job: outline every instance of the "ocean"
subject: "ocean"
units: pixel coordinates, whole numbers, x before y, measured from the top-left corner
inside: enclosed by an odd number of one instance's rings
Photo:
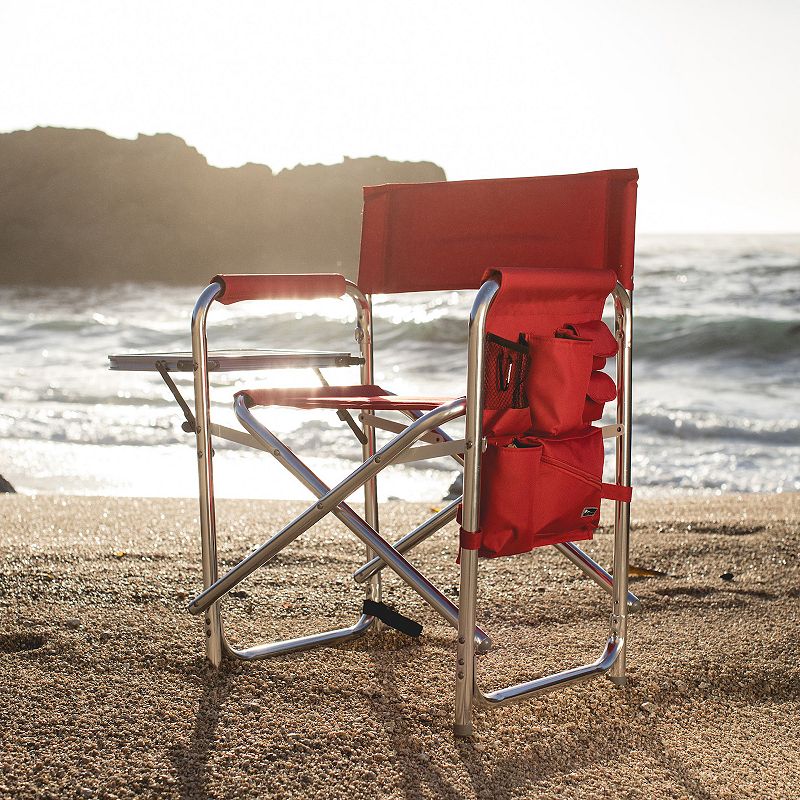
[[[774,236],[642,236],[638,242],[635,291],[633,477],[639,496],[662,492],[776,492],[800,490],[800,235]],[[181,414],[157,373],[109,371],[108,353],[189,350],[189,314],[202,286],[180,287],[127,284],[96,290],[2,286],[0,299],[0,472],[22,493],[179,497],[196,495],[196,462],[192,436],[181,431]],[[463,394],[466,320],[473,292],[375,297],[376,382],[398,393]],[[212,308],[208,327],[211,348],[301,348],[355,351],[351,301],[325,300],[302,305],[258,302]],[[327,481],[336,482],[355,464],[359,445],[333,412],[261,408],[258,415]],[[216,443],[215,480],[219,497],[308,499],[308,492],[268,456],[228,442]],[[434,502],[443,498],[457,473],[450,459],[393,467],[381,475],[380,496]],[[296,371],[213,376],[214,421],[236,427],[230,400],[237,389],[262,385],[315,385],[313,374]],[[345,383],[358,376],[355,369],[328,370],[330,383]],[[191,399],[191,378],[178,375],[177,383]]]

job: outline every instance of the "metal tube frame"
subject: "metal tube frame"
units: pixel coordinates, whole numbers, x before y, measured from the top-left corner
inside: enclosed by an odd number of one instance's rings
[[[363,486],[381,470],[392,463],[395,457],[413,444],[430,425],[441,424],[462,415],[466,401],[462,397],[429,412],[384,446],[332,489],[316,484],[326,490],[314,503],[265,543],[251,552],[248,556],[190,602],[188,608],[193,615],[204,612],[246,577],[268,561],[287,544],[309,529],[329,513],[342,513],[340,506],[346,498]],[[365,525],[348,524],[353,532],[375,550],[388,565],[403,578],[411,578],[421,585],[429,583],[384,540]],[[315,485],[316,476],[295,457],[290,461],[291,451],[285,448],[280,451],[280,457],[287,460],[289,466],[307,479],[310,487]],[[255,418],[245,418],[251,431],[260,433]],[[342,518],[352,524],[358,517],[351,511]],[[236,408],[242,418],[242,403],[238,403]],[[265,441],[270,441],[265,434]]]
[[[392,544],[393,549],[402,554],[412,549],[438,531],[447,524],[456,518],[458,512],[458,508],[462,501],[461,495],[438,512],[402,538]],[[358,583],[363,583],[375,573],[384,569],[387,565],[378,556],[363,565],[353,573],[354,580]]]
[[[461,548],[460,606],[461,610],[457,650],[454,734],[461,737],[473,735],[473,705],[491,708],[533,697],[605,674],[617,685],[624,685],[628,602],[628,563],[630,508],[629,502],[615,501],[614,545],[612,589],[612,609],[609,633],[603,653],[594,663],[485,693],[478,687],[474,641],[469,634],[476,624],[478,559],[478,551]],[[479,289],[471,311],[469,327],[466,427],[467,450],[465,459],[462,527],[467,533],[480,530],[480,480],[482,445],[484,345],[488,312],[499,290],[499,283],[489,279]],[[630,486],[632,397],[631,393],[632,294],[618,283],[614,289],[615,315],[615,332],[618,343],[617,370],[618,399],[617,406],[617,424],[623,428],[616,440],[616,478],[619,485]],[[589,565],[571,549],[567,556],[582,569]]]
[[[445,595],[399,555],[404,551],[389,544],[364,520],[343,501],[330,510],[337,518],[371,549],[390,558],[392,563],[387,564],[379,554],[367,564],[378,562],[391,568],[439,614],[454,627],[458,627],[458,608]],[[336,491],[351,492],[358,488],[366,462],[333,490],[328,487],[277,437],[253,416],[243,397],[238,397],[235,406],[235,413],[242,425],[266,451],[272,455],[320,500],[327,504]],[[412,440],[407,434],[402,442],[398,436],[377,454],[381,469],[398,462],[407,448],[416,440],[423,437],[426,427],[436,423],[437,415],[449,413],[446,409],[451,406],[460,409],[455,416],[463,414],[464,399],[460,399],[430,412],[433,422],[421,421]],[[269,548],[268,560],[303,532],[296,525],[298,518],[264,545]],[[418,537],[445,524],[455,515],[456,509],[451,505],[415,530]],[[476,627],[475,635],[477,652],[487,652],[491,644],[488,636]],[[362,584],[372,579],[377,570],[372,570],[369,575],[365,575],[357,582]],[[192,611],[203,610],[193,603],[189,606]]]
[[[472,705],[490,708],[536,696],[607,673],[618,686],[625,683],[627,612],[639,602],[628,590],[628,566],[630,503],[615,501],[613,578],[571,542],[556,548],[613,595],[609,635],[604,651],[596,662],[484,694],[477,685],[475,655],[488,649],[489,638],[476,627],[478,551],[461,548],[460,611],[401,556],[453,519],[459,501],[455,501],[392,546],[379,537],[376,474],[421,438],[466,411],[463,512],[462,526],[465,531],[479,531],[484,357],[483,344],[488,313],[500,285],[491,279],[479,289],[470,315],[467,401],[456,401],[417,417],[411,425],[376,453],[374,426],[364,425],[367,441],[362,450],[363,465],[330,490],[284,445],[252,416],[243,400],[237,404],[237,415],[254,440],[280,459],[320,500],[220,579],[217,575],[216,535],[206,327],[208,310],[222,289],[213,282],[200,296],[192,313],[192,341],[204,591],[189,604],[192,613],[203,613],[206,638],[206,656],[212,665],[219,666],[223,653],[246,661],[341,642],[363,635],[375,620],[363,614],[353,626],[243,649],[233,649],[224,636],[219,605],[222,596],[329,512],[340,518],[367,545],[367,562],[355,574],[358,583],[366,583],[366,597],[381,600],[380,570],[387,565],[458,629],[454,731],[459,737],[473,734]],[[622,430],[616,441],[616,481],[630,487],[632,401],[631,396],[632,294],[618,284],[614,290],[616,335],[619,345],[617,364],[617,426]],[[357,308],[356,338],[364,361],[360,372],[363,385],[373,381],[371,302],[349,281],[346,288]],[[365,489],[365,517],[363,521],[342,501],[360,487]]]
[[[613,578],[605,569],[574,543],[567,542],[551,545],[608,594],[613,594]],[[435,533],[456,516],[458,505],[464,500],[462,495],[443,510],[414,530],[394,543],[393,547],[402,553],[407,552]],[[377,556],[354,572],[353,577],[359,583],[386,566]],[[607,425],[602,429],[604,437],[620,437],[624,429],[620,424]],[[640,600],[634,593],[628,592],[627,599],[629,611],[634,612],[640,609]],[[453,441],[444,431],[439,431],[435,436],[438,441]],[[385,427],[390,430],[402,430],[402,426],[393,424]],[[419,412],[404,412],[412,419],[418,418]],[[361,416],[367,424],[373,424],[374,417]],[[463,457],[456,455],[452,457],[463,467]],[[427,440],[426,436],[420,439]]]
[[[212,426],[210,419],[209,373],[207,335],[207,320],[209,309],[222,291],[220,283],[212,282],[200,295],[193,309],[191,323],[192,357],[193,361],[200,514],[202,574],[204,589],[208,589],[218,581],[218,563],[216,541],[216,523],[213,472]],[[244,660],[298,650],[319,645],[345,641],[363,635],[375,620],[362,614],[353,626],[303,637],[285,642],[238,650],[231,647],[224,634],[219,604],[217,600],[203,611],[207,659],[214,668],[220,666],[224,653]],[[360,374],[362,384],[370,384],[373,378],[372,323],[371,301],[354,283],[346,281],[346,291],[356,306],[356,339],[363,359]],[[365,484],[365,512],[369,525],[377,531],[378,525],[377,487],[374,478]],[[379,601],[381,597],[380,574],[374,574],[365,588],[366,598]],[[367,442],[361,450],[365,460],[375,453],[374,430],[366,429]],[[374,554],[367,548],[367,561]]]

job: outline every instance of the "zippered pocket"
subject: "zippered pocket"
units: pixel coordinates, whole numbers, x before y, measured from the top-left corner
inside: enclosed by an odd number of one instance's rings
[[[541,459],[541,463],[550,465],[567,473],[575,478],[593,486],[597,483],[597,479],[594,475],[587,471],[579,468],[560,459],[555,458],[551,456],[542,455]]]
[[[601,428],[589,427],[571,437],[542,439],[542,453],[533,522],[540,540],[555,541],[571,541],[590,538],[599,524],[602,475],[604,452]]]
[[[510,436],[490,440],[482,460],[481,495],[481,523],[482,539],[481,556],[492,557],[527,552],[538,546],[590,538],[599,523],[601,484],[604,451],[601,428],[588,427],[564,437]]]

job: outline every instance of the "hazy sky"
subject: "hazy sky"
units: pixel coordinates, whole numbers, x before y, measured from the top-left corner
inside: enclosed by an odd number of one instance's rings
[[[120,138],[163,131],[178,134],[218,166],[236,166],[251,160],[276,168],[378,154],[401,160],[432,159],[444,167],[450,179],[535,175],[635,166],[641,171],[639,231],[800,231],[800,0],[712,0],[537,2],[400,2],[299,2],[149,2],[0,0],[0,131],[44,125],[100,129]]]

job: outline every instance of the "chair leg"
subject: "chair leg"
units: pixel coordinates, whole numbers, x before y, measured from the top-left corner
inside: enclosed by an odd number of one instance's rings
[[[330,646],[350,641],[363,636],[376,621],[373,617],[362,614],[357,622],[351,627],[320,632],[292,639],[263,643],[250,647],[239,649],[232,647],[224,637],[223,642],[225,653],[231,657],[241,660],[249,661],[297,652],[323,646]]]
[[[614,587],[610,634],[623,642],[619,652],[608,674],[609,680],[620,687],[626,684],[626,646],[628,605],[627,601],[628,589],[628,564],[630,508],[628,503],[617,501],[615,505],[614,577]]]
[[[475,628],[476,618],[476,609],[478,550],[460,549],[461,570],[460,574],[459,621],[457,652],[454,734],[459,737],[470,737],[473,733],[472,709],[475,678],[475,651],[474,640],[470,633]]]
[[[465,427],[465,449],[464,462],[462,531],[469,533],[480,531],[480,476],[483,435],[482,427],[484,358],[483,344],[488,311],[500,287],[496,281],[489,280],[482,285],[476,296],[470,316],[468,342],[467,395]],[[457,647],[454,735],[462,737],[471,736],[473,732],[472,709],[476,687],[475,664],[475,649],[471,634],[475,628],[478,560],[478,550],[460,547],[461,566],[459,606],[459,633]]]
[[[206,320],[208,310],[220,290],[219,284],[212,283],[199,297],[192,313],[191,331],[194,371],[195,425],[198,465],[200,511],[202,572],[204,588],[209,588],[217,579],[217,556],[215,510],[212,459],[213,455],[211,431],[207,351]],[[223,651],[223,636],[219,604],[216,603],[204,612],[204,630],[207,660],[215,667],[221,666]]]
[[[377,496],[377,476],[366,482],[364,487],[365,501],[365,519],[367,523],[374,531],[379,532],[379,508]],[[365,596],[367,600],[382,602],[382,578],[380,572],[375,572],[370,577],[365,586]],[[362,448],[363,462],[374,455],[376,450],[375,437],[375,431],[373,427],[364,426],[367,441]],[[376,556],[375,551],[366,545],[365,556],[365,561],[369,562]],[[379,629],[382,622],[377,619],[376,623]]]
[[[616,440],[616,482],[623,486],[631,486],[632,364],[632,337],[633,327],[632,294],[618,284],[614,290],[615,312],[615,331],[619,346],[617,361],[617,424],[622,426],[622,433]],[[622,648],[609,673],[609,679],[618,686],[626,683],[626,669],[628,570],[630,519],[630,503],[616,501],[615,506],[614,582],[613,607],[611,619],[611,633],[622,640]]]

